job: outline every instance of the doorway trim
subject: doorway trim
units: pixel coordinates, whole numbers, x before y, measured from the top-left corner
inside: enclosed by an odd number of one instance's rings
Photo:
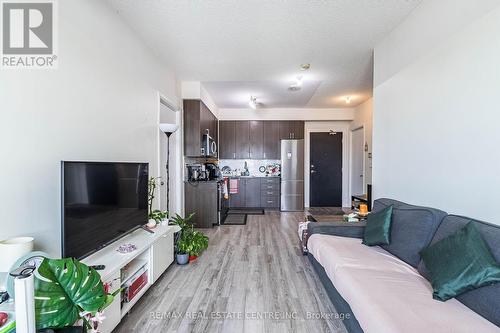
[[[305,131],[304,172],[304,203],[305,207],[310,207],[310,133],[317,132],[329,132],[332,130],[336,132],[340,132],[343,134],[342,151],[342,207],[351,207],[350,198],[350,143],[351,137],[350,126],[350,122],[346,121],[312,121],[310,122],[305,122]]]
[[[353,132],[358,130],[362,130],[363,138],[363,145],[362,152],[363,160],[362,158],[363,172],[363,190],[365,193],[367,188],[366,173],[366,155],[365,151],[366,139],[366,129],[364,124],[353,128],[350,130],[349,145],[350,156],[349,165],[350,170],[349,185],[349,196],[353,196],[353,188],[352,184],[353,178],[353,157],[354,153],[353,144]]]

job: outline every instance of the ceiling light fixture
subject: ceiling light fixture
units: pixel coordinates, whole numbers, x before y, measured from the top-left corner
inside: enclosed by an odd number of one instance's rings
[[[311,66],[310,63],[304,63],[306,64],[301,64],[300,69],[301,67],[302,72],[303,71],[309,70]]]
[[[257,109],[259,103],[257,102],[257,98],[255,96],[251,96],[250,98],[249,105],[253,110]]]
[[[289,90],[293,91],[297,91],[301,89],[303,84],[302,78],[301,74],[300,76],[297,76],[294,82],[289,86]]]
[[[346,104],[350,104],[351,102],[351,96],[346,96],[345,99]]]

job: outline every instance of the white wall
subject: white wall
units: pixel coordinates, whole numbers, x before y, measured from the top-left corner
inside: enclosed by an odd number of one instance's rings
[[[0,189],[0,239],[20,235],[35,235],[37,248],[48,252],[52,255],[60,255],[60,225],[61,221],[60,188],[60,160],[149,161],[152,175],[158,174],[158,92],[176,102],[176,83],[172,72],[160,63],[105,2],[97,0],[59,1],[59,69],[53,70],[1,71],[0,76],[0,155],[2,159]]]
[[[498,95],[500,84],[500,40],[498,36],[500,29],[500,8],[497,0],[495,9],[491,11],[492,1],[426,1],[384,41],[375,50],[375,69],[383,67],[390,77],[378,81],[374,89],[373,170],[374,197],[390,197],[416,204],[438,207],[451,213],[462,214],[500,224],[495,208],[500,200],[500,179],[498,175],[500,134],[499,128]],[[403,40],[423,40],[417,37],[430,31],[440,40],[419,43],[412,59],[407,57],[403,64],[396,64],[392,61],[405,51]],[[474,15],[463,15],[459,21],[454,9],[464,10],[471,7],[483,9],[472,11]],[[447,25],[441,21],[453,21]]]
[[[294,120],[317,121],[341,121],[354,119],[354,109],[349,108],[337,109],[312,109],[302,108],[294,109],[290,108],[270,109],[259,109],[255,110],[250,108],[244,109],[219,109],[219,120]]]
[[[354,118],[352,122],[350,127],[351,131],[363,127],[364,130],[365,140],[368,146],[368,151],[364,151],[364,169],[365,173],[364,182],[364,188],[366,191],[366,185],[371,184],[372,180],[372,162],[370,158],[369,159],[369,154],[372,153],[372,138],[373,116],[373,100],[371,97],[370,99],[356,107],[354,111]]]

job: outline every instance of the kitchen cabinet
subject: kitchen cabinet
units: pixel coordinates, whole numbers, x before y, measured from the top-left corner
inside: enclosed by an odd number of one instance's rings
[[[295,139],[304,139],[304,128],[305,124],[304,121],[294,121],[293,131],[292,135],[294,140]]]
[[[250,157],[249,129],[250,129],[248,121],[235,121],[235,159],[249,159]]]
[[[207,129],[209,134],[217,143],[218,129],[218,124],[217,118],[213,114],[203,102],[199,102],[201,103],[200,108],[200,126],[202,138],[203,140],[203,135],[207,133]]]
[[[292,139],[292,132],[294,131],[293,122],[289,121],[280,121],[279,124],[279,132],[280,138],[281,140]]]
[[[211,228],[214,224],[218,224],[218,196],[217,181],[209,181],[205,182],[201,181],[196,183],[185,182],[185,215],[187,216],[192,213],[195,213],[192,220],[195,227],[200,228]]]
[[[280,121],[280,127],[279,131],[280,135],[280,139],[303,139],[304,137],[304,121]]]
[[[276,177],[271,178],[260,178],[260,182],[261,194],[260,196],[261,200],[261,208],[280,208],[280,178]]]
[[[219,134],[220,138],[219,143],[220,141],[219,148],[219,159],[232,159],[236,158],[235,141],[235,121],[221,121],[219,124]]]
[[[280,144],[279,121],[264,121],[263,124],[263,159],[280,159],[280,152],[281,146]]]
[[[242,178],[244,177],[238,179],[239,184],[238,186],[238,194],[230,194],[229,205],[230,208],[268,208],[279,209],[280,205],[280,177],[258,177]]]
[[[280,159],[281,139],[304,139],[304,121],[251,121],[223,121],[219,122],[219,158],[224,159]]]
[[[249,159],[260,159],[264,158],[264,123],[261,121],[249,121],[249,134],[250,148]]]
[[[232,208],[241,208],[245,207],[246,191],[246,182],[242,179],[238,178],[238,193],[230,193],[229,198],[229,207]]]
[[[245,183],[245,206],[243,207],[250,208],[257,208],[261,206],[261,198],[260,194],[261,188],[260,178],[249,178],[243,180]]]
[[[183,107],[184,131],[184,152],[185,156],[194,157],[200,157],[202,154],[202,147],[203,135],[207,133],[207,129],[216,142],[218,142],[218,120],[204,103],[199,100],[183,100]]]

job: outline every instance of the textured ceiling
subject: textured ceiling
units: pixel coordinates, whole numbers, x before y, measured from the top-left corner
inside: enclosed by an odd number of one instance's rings
[[[255,95],[267,106],[326,108],[346,106],[342,98],[347,95],[353,96],[351,105],[355,106],[371,96],[373,65],[372,52],[375,45],[396,26],[419,4],[421,0],[248,0],[219,1],[189,0],[107,0],[112,6],[152,49],[172,67],[181,81],[202,81],[219,107],[247,107],[249,95]],[[303,63],[311,63],[311,70],[304,74],[304,89],[298,92],[289,92],[287,88],[294,76],[300,74],[299,67]],[[241,99],[240,94],[247,94],[246,98]]]

